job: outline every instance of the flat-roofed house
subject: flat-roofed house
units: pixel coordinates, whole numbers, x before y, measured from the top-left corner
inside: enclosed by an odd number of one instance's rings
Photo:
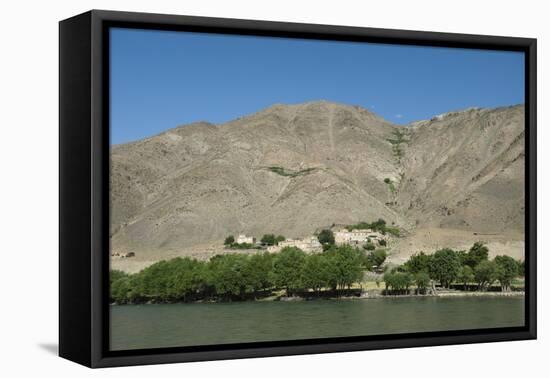
[[[355,229],[350,231],[346,229],[342,229],[334,233],[335,241],[335,245],[342,245],[346,244],[354,246],[360,246],[370,241],[386,239],[382,234],[371,229]]]
[[[239,234],[236,239],[236,243],[239,244],[254,244],[255,242],[255,238],[251,236],[248,236],[244,234]]]
[[[300,249],[308,253],[322,252],[322,245],[315,236],[311,236],[303,239],[287,239],[278,243],[278,245],[268,247],[266,251],[273,253],[279,252],[281,250],[286,247],[295,247]]]

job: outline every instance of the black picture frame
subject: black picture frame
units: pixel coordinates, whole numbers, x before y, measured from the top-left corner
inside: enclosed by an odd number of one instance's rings
[[[101,367],[319,353],[519,340],[535,339],[537,326],[536,307],[536,39],[320,25],[137,13],[93,10],[60,22],[59,27],[59,128],[60,187],[59,198],[59,356],[90,367]],[[108,27],[134,28],[328,40],[388,43],[394,44],[516,51],[525,52],[526,146],[525,188],[526,266],[525,326],[521,327],[321,339],[173,348],[146,349],[130,351],[109,351],[108,296],[109,268],[109,177],[109,110]]]

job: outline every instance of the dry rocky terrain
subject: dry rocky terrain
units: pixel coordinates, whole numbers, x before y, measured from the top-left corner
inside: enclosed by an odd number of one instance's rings
[[[477,240],[487,241],[493,254],[508,254],[522,258],[524,246],[524,107],[520,105],[494,109],[473,109],[449,113],[405,126],[394,125],[362,107],[319,101],[295,105],[275,105],[259,112],[221,125],[198,123],[178,127],[146,139],[111,148],[111,244],[114,251],[134,251],[136,257],[112,260],[113,267],[134,272],[155,261],[176,256],[207,258],[224,251],[222,245],[224,237],[230,234],[244,233],[258,237],[266,233],[282,234],[288,237],[302,237],[333,224],[349,224],[381,218],[402,228],[404,236],[395,243],[391,258],[398,262],[420,249],[429,252],[440,247],[466,248]]]

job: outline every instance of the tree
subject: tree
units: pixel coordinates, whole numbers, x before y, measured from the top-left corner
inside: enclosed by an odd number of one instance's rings
[[[512,257],[506,256],[496,256],[494,260],[499,269],[497,271],[497,278],[501,285],[502,291],[510,291],[512,280],[519,274],[519,270],[518,263]]]
[[[349,225],[345,227],[348,231],[351,231],[355,229],[367,229],[372,228],[372,226],[371,224],[367,222],[362,221],[356,224]]]
[[[473,270],[480,262],[488,260],[488,255],[489,249],[481,242],[475,242],[468,252],[465,258],[464,264],[470,266]]]
[[[466,290],[468,283],[474,281],[474,273],[472,268],[471,267],[467,265],[463,265],[460,269],[457,277],[457,281],[463,284],[463,290]]]
[[[386,222],[384,219],[380,218],[376,221],[371,223],[370,226],[373,230],[377,230],[382,231],[386,226]]]
[[[423,271],[421,271],[414,275],[414,281],[417,287],[417,293],[420,294],[425,294],[428,286],[430,283],[430,279],[429,274]]]
[[[474,278],[478,286],[478,290],[485,291],[497,278],[498,268],[497,264],[493,261],[481,261],[474,269]]]
[[[378,240],[379,245],[382,246],[386,246],[387,244],[386,240],[385,239],[382,239]]]
[[[136,277],[134,290],[136,291],[136,296],[143,297],[141,298],[164,302],[176,299],[175,291],[171,288],[176,270],[176,265],[174,262],[160,261],[143,269]]]
[[[264,234],[260,241],[263,245],[273,246],[272,245],[276,244],[276,238],[274,234]]]
[[[302,280],[303,276],[303,268],[305,263],[306,257],[305,253],[297,247],[285,247],[275,256],[273,264],[272,274],[272,278],[275,285],[286,290],[287,296],[291,295],[293,291],[303,288],[303,284]]]
[[[248,289],[252,287],[251,281],[247,273],[248,256],[241,254],[227,254],[214,256],[210,261],[208,265],[210,274],[209,277],[209,283],[213,288],[217,296],[227,299],[230,299],[235,296],[242,298]]]
[[[128,274],[122,271],[118,270],[111,270],[110,273],[110,283],[111,285],[116,281],[120,279],[128,277]]]
[[[232,245],[235,241],[235,239],[233,235],[229,235],[229,236],[225,238],[224,245],[228,246]]]
[[[386,287],[386,290],[390,290],[396,294],[408,294],[409,289],[413,282],[412,276],[407,272],[389,272],[384,274],[384,279]]]
[[[374,266],[375,267],[380,268],[384,263],[387,257],[387,253],[386,250],[382,249],[378,249],[369,253],[366,259],[367,261],[367,269],[372,270]]]
[[[430,265],[430,276],[439,281],[442,286],[448,288],[453,281],[457,278],[461,264],[459,257],[453,249],[445,248],[435,252]]]
[[[302,280],[305,287],[311,289],[319,295],[322,288],[330,286],[331,268],[330,260],[326,254],[313,254],[311,255],[307,255],[303,270],[303,276]]]
[[[325,252],[325,254],[329,260],[330,268],[330,272],[329,276],[330,286],[335,289],[340,293],[345,289],[349,289],[353,283],[360,282],[363,276],[364,254],[359,250],[348,245],[344,245],[339,247],[335,246]]]
[[[460,251],[455,251],[460,260],[462,266],[463,265],[468,265],[466,264],[468,261],[468,253],[464,250],[458,250]]]
[[[136,303],[148,301],[159,302],[188,301],[204,295],[206,291],[206,275],[205,273],[206,263],[188,258],[175,258],[170,260],[158,262],[144,269],[138,273],[122,277],[115,281],[111,287],[112,298],[118,303]]]
[[[173,299],[187,301],[196,299],[196,296],[204,293],[206,282],[206,263],[186,257],[187,258],[176,258],[167,262],[167,265],[171,267],[170,271],[172,272],[170,279],[168,292]]]
[[[432,262],[433,257],[432,255],[428,255],[421,251],[421,252],[412,255],[409,259],[404,265],[405,265],[406,270],[413,274],[416,274],[420,272],[424,272],[429,273]]]
[[[325,229],[319,233],[318,238],[319,242],[324,245],[334,245],[335,241],[333,232],[331,230]]]
[[[394,285],[394,272],[386,272],[385,274],[384,272],[383,280],[385,284],[385,290],[387,291],[391,290]]]
[[[271,280],[271,273],[274,255],[267,253],[258,253],[249,257],[243,271],[249,290],[253,291],[254,293],[271,288],[273,284]]]
[[[517,260],[518,268],[518,274],[519,276],[524,277],[525,275],[525,261],[520,259]]]
[[[121,276],[117,279],[112,281],[110,285],[110,295],[111,301],[120,304],[130,303],[133,298],[131,294],[133,285],[132,284],[130,276],[126,275],[127,276]]]

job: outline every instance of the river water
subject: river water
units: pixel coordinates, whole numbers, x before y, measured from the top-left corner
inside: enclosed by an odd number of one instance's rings
[[[252,302],[134,305],[111,306],[111,350],[118,350],[216,344],[367,335],[518,326],[524,326],[524,297],[460,297],[456,298],[434,297],[413,297],[409,298],[389,298],[358,300],[327,300],[284,302]]]

